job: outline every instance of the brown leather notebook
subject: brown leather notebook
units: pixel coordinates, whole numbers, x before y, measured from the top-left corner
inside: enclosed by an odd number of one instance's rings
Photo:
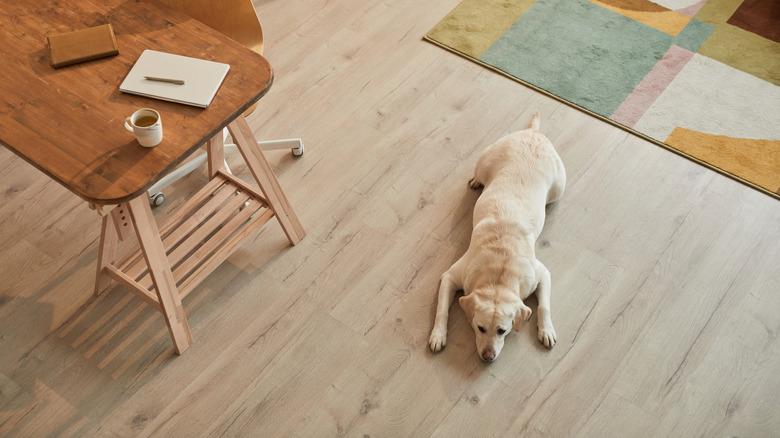
[[[111,24],[106,24],[100,26],[49,36],[48,43],[52,67],[57,68],[77,63],[115,55],[118,54],[117,42]]]

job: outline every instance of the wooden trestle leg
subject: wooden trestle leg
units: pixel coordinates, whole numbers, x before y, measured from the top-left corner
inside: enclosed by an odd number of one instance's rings
[[[147,197],[143,195],[130,201],[128,205],[139,243],[151,277],[157,296],[163,314],[177,353],[180,354],[192,344],[193,340],[180,297],[162,241],[154,218]]]
[[[289,241],[293,245],[297,244],[306,234],[297,216],[294,212],[271,167],[258,145],[253,133],[250,127],[243,116],[240,116],[228,125],[228,129],[253,176],[258,184],[270,207],[274,212]]]
[[[114,208],[108,213],[102,215],[101,237],[100,238],[98,260],[94,294],[99,295],[111,286],[113,282],[106,272],[104,268],[115,263],[117,244],[119,240],[124,240],[129,234],[130,222],[129,212],[126,204],[122,203]]]

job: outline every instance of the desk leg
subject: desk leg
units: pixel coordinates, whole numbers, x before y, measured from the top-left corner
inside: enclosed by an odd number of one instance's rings
[[[296,245],[306,234],[281,187],[270,165],[259,147],[252,131],[242,114],[228,125],[228,129],[241,154],[264,195],[291,244]]]
[[[104,291],[112,284],[112,280],[104,272],[104,268],[115,261],[118,237],[116,227],[112,219],[111,215],[106,215],[102,217],[101,235],[100,240],[94,294],[99,295]]]
[[[216,175],[218,171],[225,168],[224,149],[224,137],[222,131],[221,131],[207,142],[207,155],[209,179],[213,179]]]
[[[114,263],[116,258],[117,240],[124,241],[129,234],[130,221],[128,215],[127,205],[123,203],[114,208],[102,218],[101,234],[99,246],[98,263],[96,277],[94,294],[99,295],[104,291],[110,287],[113,282],[104,272],[105,267]]]
[[[180,354],[192,344],[193,340],[182,304],[156,223],[146,196],[144,195],[130,201],[128,205],[137,237],[149,270],[162,311],[177,353]]]

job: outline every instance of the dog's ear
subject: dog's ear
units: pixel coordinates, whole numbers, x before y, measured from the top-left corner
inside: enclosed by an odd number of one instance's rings
[[[513,329],[519,332],[523,324],[523,322],[529,319],[533,311],[521,301],[523,300],[518,300],[518,302],[516,305],[515,314],[513,320]]]
[[[459,303],[461,307],[466,315],[466,318],[469,325],[471,325],[474,315],[476,303],[475,297],[471,294],[463,296],[459,298]]]

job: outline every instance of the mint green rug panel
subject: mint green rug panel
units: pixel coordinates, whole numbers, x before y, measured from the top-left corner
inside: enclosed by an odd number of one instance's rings
[[[678,36],[673,39],[673,43],[692,52],[696,53],[715,29],[715,27],[711,25],[695,19],[691,19],[687,26],[682,30]]]
[[[539,0],[503,35],[479,57],[480,61],[602,116],[609,117],[679,38],[681,45],[691,47],[701,43],[711,31],[711,25],[697,26],[675,37],[585,0]]]

